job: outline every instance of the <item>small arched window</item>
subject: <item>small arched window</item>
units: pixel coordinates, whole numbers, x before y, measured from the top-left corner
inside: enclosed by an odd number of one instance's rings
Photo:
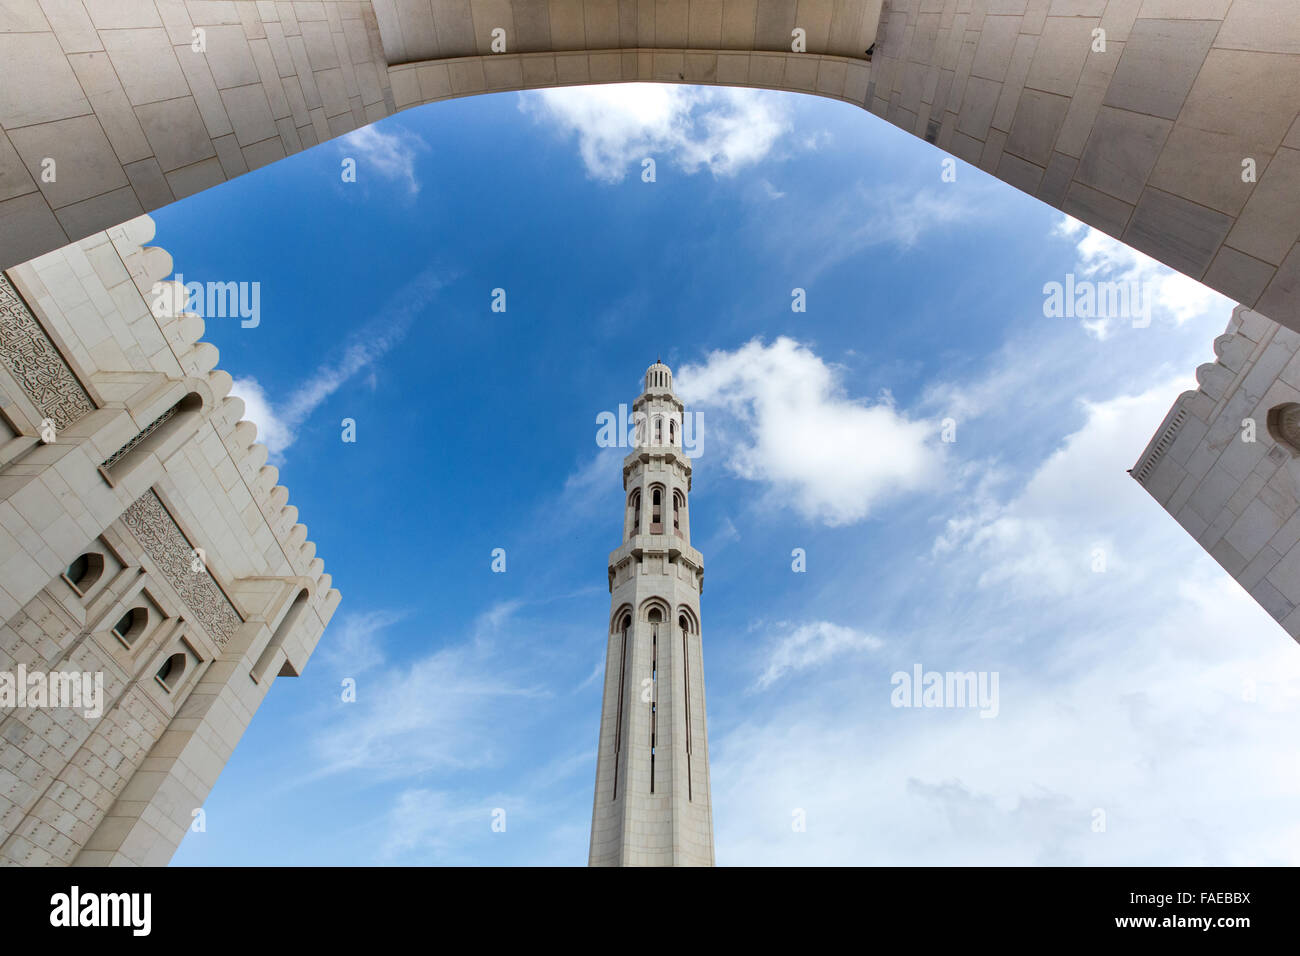
[[[673,495],[673,524],[674,532],[679,535],[681,534],[680,514],[681,508],[681,497],[680,493],[675,491]]]
[[[1267,414],[1267,429],[1271,437],[1294,457],[1300,457],[1300,403],[1290,402],[1273,407]]]
[[[661,498],[662,494],[661,489],[655,488],[652,493],[652,502],[651,525],[650,533],[655,534],[661,534],[663,530],[662,525],[662,503]]]
[[[187,659],[184,653],[178,652],[169,656],[161,666],[155,676],[156,680],[170,693],[178,686],[179,682],[185,671],[187,663]]]
[[[102,576],[104,568],[104,560],[103,555],[93,552],[89,552],[81,555],[74,560],[64,572],[64,577],[75,589],[79,595],[84,595],[98,580]]]
[[[669,423],[669,445],[676,445],[676,439],[675,420],[670,418]]]
[[[148,622],[148,610],[143,607],[135,607],[126,612],[118,622],[112,628],[113,633],[128,647],[132,646],[143,632]]]
[[[630,512],[631,514],[631,520],[628,533],[629,537],[640,533],[641,521],[641,492],[637,490],[632,493]]]
[[[656,416],[654,424],[655,445],[662,445],[663,433],[663,418],[660,416]]]

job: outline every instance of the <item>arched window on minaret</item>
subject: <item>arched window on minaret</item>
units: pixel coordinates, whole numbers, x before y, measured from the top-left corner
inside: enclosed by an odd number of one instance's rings
[[[630,614],[625,614],[619,626],[621,641],[618,686],[618,699],[615,728],[615,740],[613,778],[613,792],[612,799],[617,799],[618,791],[618,767],[622,741],[622,737],[624,689],[626,680],[626,666],[628,635],[632,620]]]
[[[652,492],[651,519],[651,523],[650,534],[663,534],[662,519],[662,489],[656,485]]]
[[[676,437],[675,420],[670,418],[669,421],[669,445],[676,445]]]
[[[673,491],[673,529],[675,534],[681,537],[681,511],[684,503],[680,491]]]
[[[630,515],[630,522],[627,534],[628,538],[640,533],[641,521],[641,491],[638,489],[633,491],[630,497],[629,509]]]
[[[655,762],[657,742],[657,715],[658,681],[657,665],[659,649],[660,626],[664,617],[658,607],[650,609],[647,616],[651,632],[651,644],[650,709],[649,713],[650,727],[650,792],[655,793]]]
[[[654,420],[654,436],[656,445],[662,445],[663,441],[663,416],[656,416]]]
[[[690,702],[690,677],[688,637],[691,629],[688,617],[683,613],[679,618],[679,627],[681,631],[683,675],[683,702],[686,748],[686,774],[688,786],[688,801],[693,800],[693,786],[691,770],[692,736]]]

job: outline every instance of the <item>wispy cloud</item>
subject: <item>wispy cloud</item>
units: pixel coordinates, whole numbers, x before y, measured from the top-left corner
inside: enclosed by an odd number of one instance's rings
[[[1291,639],[1123,471],[1175,395],[1167,382],[1141,393],[1090,404],[1085,423],[1031,469],[1025,486],[996,501],[898,597],[911,608],[884,646],[862,656],[838,655],[813,696],[770,679],[763,710],[711,740],[719,860],[729,863],[880,864],[1202,864],[1287,863],[1300,856],[1300,835],[1287,810],[1300,794],[1300,768],[1277,758],[1300,711],[1300,658]],[[920,660],[933,669],[1001,671],[1001,711],[996,720],[975,720],[969,711],[890,708],[890,672]],[[1113,543],[1104,572],[1095,570],[1088,551],[1099,536]],[[833,646],[809,637],[782,654]],[[791,814],[798,810],[807,826],[792,833]],[[775,657],[763,675],[781,673]]]
[[[388,863],[410,855],[419,855],[424,863],[466,862],[464,848],[469,834],[475,832],[481,834],[490,832],[493,804],[468,802],[448,792],[418,787],[404,790],[397,795],[383,823],[383,843],[379,851],[379,858]]]
[[[617,84],[613,85],[561,88],[531,93],[520,98],[520,109],[556,126],[565,135],[577,135],[580,154],[590,177],[610,184],[621,181],[633,165],[639,173],[643,159],[649,157],[668,158],[689,175],[705,169],[715,176],[731,176],[764,160],[790,128],[787,107],[782,99],[753,90],[715,89],[659,84]]]
[[[774,248],[797,260],[807,282],[829,269],[869,249],[888,246],[905,251],[913,249],[924,240],[975,219],[986,199],[986,190],[974,184],[959,190],[948,186],[918,185],[908,187],[859,183],[826,201],[807,207],[802,213],[810,223],[800,244],[794,248],[788,243],[783,231],[770,231],[768,241]]]
[[[263,385],[254,377],[236,378],[230,392],[245,402],[245,419],[258,426],[258,440],[267,446],[272,463],[282,463],[285,450],[296,440],[300,426],[332,395],[349,380],[361,373],[372,370],[376,363],[404,338],[412,321],[433,299],[445,283],[430,270],[425,270],[404,286],[378,315],[366,323],[336,359],[323,363],[282,402],[272,403]]]
[[[1141,551],[1129,544],[1131,524],[1149,515],[1150,502],[1140,495],[1126,471],[1145,447],[1154,423],[1158,423],[1188,380],[1163,381],[1139,396],[1119,396],[1103,402],[1083,402],[1087,422],[1041,464],[1015,499],[1004,504],[974,501],[971,510],[952,517],[936,542],[936,553],[960,550],[978,556],[982,571],[978,578],[980,586],[1077,593],[1106,581],[1093,569],[1095,565],[1121,576],[1131,574],[1133,564],[1141,561]]]
[[[421,186],[415,171],[417,157],[430,149],[421,137],[399,126],[387,123],[383,130],[373,123],[341,136],[337,143],[344,156],[350,156],[358,161],[358,180],[372,169],[383,178],[403,184],[412,196],[419,193]]]
[[[618,478],[621,468],[621,462],[628,452],[628,448],[606,447],[597,450],[585,463],[578,466],[565,480],[564,497],[571,502],[573,507],[585,511],[596,511],[601,503],[605,502],[612,496],[621,496],[621,489]],[[597,427],[593,422],[593,434]]]
[[[391,662],[380,673],[372,660],[368,679],[358,681],[356,701],[335,712],[311,742],[319,760],[314,777],[360,772],[372,779],[403,779],[434,771],[448,771],[490,765],[497,759],[499,722],[511,711],[510,703],[549,695],[549,691],[535,684],[497,650],[497,640],[510,630],[515,603],[494,605],[477,618],[467,641],[451,644],[411,662]],[[358,634],[368,651],[375,653],[374,629],[359,628]]]
[[[788,503],[807,518],[835,526],[863,521],[880,502],[893,495],[930,486],[937,480],[941,456],[932,423],[913,420],[896,408],[888,394],[870,402],[845,396],[837,372],[806,346],[782,336],[769,345],[756,339],[734,351],[713,351],[702,365],[685,365],[678,370],[677,388],[685,403],[704,414],[708,435],[704,447],[723,446],[727,466],[740,477],[770,484],[775,499]]]
[[[385,656],[382,640],[384,633],[407,617],[404,612],[386,611],[381,610],[358,614],[346,614],[330,624],[328,640],[322,642],[314,657],[340,676],[355,676],[372,671],[384,662]]]
[[[832,658],[845,653],[873,650],[884,645],[880,639],[851,628],[825,621],[815,621],[794,626],[782,624],[776,626],[788,632],[776,639],[768,651],[766,666],[754,684],[753,689],[762,690],[772,686],[788,675],[824,664]]]

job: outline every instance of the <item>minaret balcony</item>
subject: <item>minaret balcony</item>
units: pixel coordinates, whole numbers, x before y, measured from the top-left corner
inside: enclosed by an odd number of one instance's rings
[[[687,543],[683,537],[675,533],[634,535],[609,555],[609,568],[613,568],[630,556],[641,559],[647,556],[667,554],[671,561],[684,563],[696,570],[703,570],[703,559],[701,554]]]
[[[643,393],[634,400],[632,407],[634,412],[644,410],[652,402],[672,406],[680,413],[684,413],[685,407],[683,402],[673,392],[664,390],[656,390]]]
[[[636,447],[625,456],[623,467],[623,473],[625,488],[628,477],[638,464],[647,464],[652,460],[659,460],[680,465],[689,482],[692,470],[692,460],[679,445],[646,445]]]

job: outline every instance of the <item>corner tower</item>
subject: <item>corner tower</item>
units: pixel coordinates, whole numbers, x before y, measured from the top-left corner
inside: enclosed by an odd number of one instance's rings
[[[690,544],[689,496],[693,466],[682,450],[684,406],[673,392],[671,369],[657,361],[646,371],[645,388],[633,405],[634,445],[622,464],[625,499],[622,544],[610,554],[608,569],[611,602],[589,865],[714,865],[699,599],[703,576],[702,556]]]

